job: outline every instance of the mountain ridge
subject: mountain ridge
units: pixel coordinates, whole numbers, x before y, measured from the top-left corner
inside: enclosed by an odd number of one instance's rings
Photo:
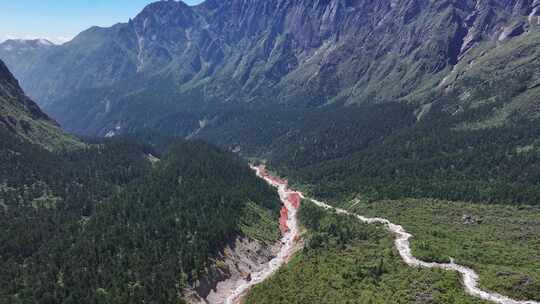
[[[120,23],[108,28],[93,27],[79,34],[73,41],[48,50],[26,70],[20,68],[21,59],[11,58],[8,63],[14,67],[30,95],[69,130],[86,134],[104,135],[122,124],[125,132],[142,125],[156,125],[168,115],[190,108],[197,108],[187,114],[191,122],[173,128],[170,132],[188,135],[198,129],[198,121],[218,116],[220,104],[239,108],[266,106],[310,108],[332,103],[354,104],[392,102],[427,104],[451,91],[446,89],[473,72],[463,63],[477,60],[484,51],[487,55],[508,47],[513,53],[512,40],[536,36],[534,17],[540,15],[538,1],[507,0],[489,1],[410,0],[406,1],[325,1],[283,0],[261,1],[243,0],[215,1],[209,0],[191,8],[183,2],[163,1],[150,4],[127,23]],[[138,99],[146,104],[153,103],[153,114],[145,118],[139,114],[126,116],[141,111]],[[86,127],[76,122],[77,117],[85,117],[96,126]],[[150,93],[155,82],[160,82],[165,94]],[[186,120],[183,114],[173,119]],[[85,105],[79,110],[76,104],[81,102]],[[164,103],[159,99],[167,99],[169,94],[171,100]]]

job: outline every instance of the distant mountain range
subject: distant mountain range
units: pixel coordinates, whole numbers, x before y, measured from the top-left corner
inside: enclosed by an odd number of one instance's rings
[[[538,46],[540,39],[540,1],[514,0],[473,1],[427,0],[383,1],[341,0],[209,0],[193,8],[177,1],[161,1],[149,5],[131,21],[106,28],[92,27],[61,47],[39,42],[17,43],[9,40],[0,45],[0,55],[20,79],[27,93],[67,129],[79,133],[96,135],[117,134],[148,127],[164,129],[170,133],[186,136],[197,132],[202,126],[223,128],[223,118],[231,111],[255,111],[268,107],[284,109],[309,109],[329,104],[362,104],[399,103],[410,104],[419,118],[427,114],[434,103],[445,103],[443,110],[451,116],[486,104],[494,110],[472,125],[477,126],[500,125],[515,113],[529,117],[537,115],[540,85]]]

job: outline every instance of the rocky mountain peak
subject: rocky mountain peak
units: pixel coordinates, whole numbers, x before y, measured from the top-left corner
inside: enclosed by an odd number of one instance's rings
[[[160,21],[167,21],[176,20],[180,19],[190,13],[191,7],[181,1],[167,0],[161,1],[154,2],[148,5],[135,17],[134,21],[144,20],[148,18],[153,18]]]
[[[194,31],[200,30],[202,23],[202,19],[192,8],[181,1],[169,1],[161,1],[150,4],[130,22],[136,45],[137,59],[137,72],[148,70],[160,69],[172,62],[175,57],[180,55],[190,48],[191,43],[194,39],[193,35]]]

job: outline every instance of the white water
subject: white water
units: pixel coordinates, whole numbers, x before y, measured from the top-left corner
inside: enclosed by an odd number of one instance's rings
[[[230,296],[225,300],[225,304],[237,304],[249,289],[267,279],[289,260],[295,249],[295,244],[299,231],[297,217],[297,210],[288,199],[290,193],[296,193],[288,189],[286,184],[281,184],[271,180],[262,176],[260,168],[252,167],[256,172],[258,176],[266,180],[271,185],[277,188],[281,200],[288,211],[287,225],[289,229],[282,237],[282,246],[277,256],[266,265],[265,269],[259,272],[251,274],[251,281],[242,280]]]
[[[312,199],[308,199],[319,206],[331,210],[335,210],[337,213],[350,215],[354,216],[364,223],[373,224],[384,224],[390,231],[396,235],[395,244],[403,261],[410,266],[416,267],[433,268],[438,268],[446,270],[459,272],[462,276],[465,290],[468,294],[478,298],[500,304],[540,304],[540,302],[534,301],[518,301],[497,293],[485,291],[478,287],[479,275],[473,270],[461,265],[455,264],[453,260],[449,263],[430,263],[419,260],[412,255],[409,239],[413,236],[406,232],[402,226],[391,223],[389,220],[381,218],[367,218],[359,215],[353,214],[345,210],[333,207],[325,203]],[[301,194],[304,199],[306,198]]]

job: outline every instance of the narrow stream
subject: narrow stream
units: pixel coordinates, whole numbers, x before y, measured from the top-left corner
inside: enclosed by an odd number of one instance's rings
[[[451,263],[429,263],[415,258],[412,254],[409,240],[412,236],[400,225],[395,224],[386,219],[380,218],[369,218],[354,214],[342,209],[333,207],[325,203],[313,199],[307,198],[312,202],[319,206],[329,210],[333,210],[341,214],[345,214],[354,216],[364,223],[373,224],[381,224],[387,227],[387,229],[396,235],[395,245],[398,250],[401,257],[406,264],[413,267],[436,268],[459,272],[462,276],[465,290],[468,294],[478,298],[500,304],[540,304],[540,302],[530,300],[528,301],[518,301],[497,293],[487,291],[480,289],[478,285],[479,276],[475,271],[462,265],[455,264],[452,259]],[[302,198],[306,199],[303,195]]]

